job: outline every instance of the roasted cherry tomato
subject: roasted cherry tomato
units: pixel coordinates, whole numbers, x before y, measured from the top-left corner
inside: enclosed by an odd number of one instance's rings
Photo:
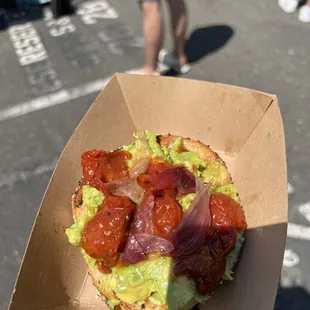
[[[125,151],[117,151],[109,152],[92,150],[87,152],[82,155],[83,179],[87,184],[93,179],[104,182],[108,182],[117,179],[127,176],[128,174],[127,160],[132,157],[130,153]]]
[[[155,199],[155,203],[153,211],[153,215],[154,233],[157,235],[166,239],[170,239],[171,236],[174,231],[179,225],[181,221],[182,217],[182,212],[180,208],[175,199],[169,196],[164,196],[162,197],[158,197]]]
[[[175,263],[175,275],[184,274],[190,276],[196,280],[198,291],[202,294],[211,294],[215,288],[220,282],[226,266],[226,256],[235,248],[236,242],[237,232],[246,228],[245,217],[239,204],[230,197],[220,193],[211,194],[210,203],[210,207],[212,218],[212,224],[208,233],[205,237],[204,245],[194,253],[189,254],[182,257],[177,257]]]
[[[177,193],[177,192],[176,188],[171,188],[169,189],[161,190],[157,192],[156,196],[159,197],[169,197],[173,199],[175,201],[176,201]]]
[[[89,256],[100,260],[102,267],[109,268],[113,267],[117,262],[119,255],[119,253],[126,239],[128,227],[131,219],[132,214],[135,209],[135,205],[126,197],[112,196],[108,196],[104,201],[98,212],[85,226],[82,233],[82,237],[81,246]]]
[[[164,162],[156,160],[153,160],[145,173],[138,176],[137,180],[139,184],[144,190],[146,192],[151,191],[155,192],[155,188],[154,187],[151,183],[149,179],[149,175],[155,174],[161,171],[166,170],[170,168],[173,168],[174,166]]]
[[[238,231],[244,230],[247,226],[244,214],[239,203],[238,203],[230,197],[221,193],[216,193],[211,195],[210,204],[211,211],[212,217],[212,226],[221,226],[221,230],[225,227],[230,229],[234,228]]]
[[[161,171],[166,170],[170,168],[173,168],[174,166],[164,162],[158,161],[153,161],[148,168],[147,173],[148,174],[155,174]]]
[[[139,185],[143,188],[145,192],[153,191],[155,190],[149,180],[149,176],[146,174],[141,174],[137,177],[137,181]]]
[[[98,158],[100,155],[101,152],[103,156],[105,153],[104,151],[90,150],[92,151],[88,151],[82,154],[81,159],[82,166],[83,172],[83,181],[88,184],[90,180],[94,179],[94,175],[98,165]]]

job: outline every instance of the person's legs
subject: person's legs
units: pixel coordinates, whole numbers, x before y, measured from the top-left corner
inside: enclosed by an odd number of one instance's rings
[[[172,52],[167,52],[161,49],[159,56],[159,61],[162,70],[172,69],[180,73],[184,74],[190,71],[192,67],[188,63],[187,57],[185,53],[185,38],[187,27],[188,20],[187,15],[187,10],[186,5],[184,0],[167,0],[169,7],[170,12],[171,26],[172,34],[174,42],[174,47]]]
[[[302,7],[301,7],[299,12],[298,19],[303,22],[310,23],[310,0],[308,0],[306,4]]]
[[[153,74],[157,72],[157,67],[158,55],[162,45],[163,41],[163,16],[162,11],[161,4],[159,0],[145,0],[141,2],[141,6],[143,17],[143,28],[145,44],[145,63],[143,69],[143,73],[148,74]]]
[[[185,54],[185,38],[188,20],[187,15],[187,10],[186,5],[184,0],[167,0],[169,7],[170,11],[171,23],[172,32],[174,43],[173,56],[178,58],[181,64],[187,64],[187,58]]]
[[[297,8],[298,8],[299,0],[278,0],[278,4],[281,9],[285,12],[288,13],[292,13],[296,12]]]

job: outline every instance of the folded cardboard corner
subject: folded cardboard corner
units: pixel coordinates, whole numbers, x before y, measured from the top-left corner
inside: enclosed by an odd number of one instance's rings
[[[287,184],[284,134],[279,107],[276,96],[248,89],[226,85],[185,79],[145,76],[117,73],[99,95],[71,137],[60,158],[45,194],[32,231],[11,300],[10,310],[56,309],[102,309],[107,306],[99,299],[87,273],[86,267],[78,249],[69,244],[64,230],[72,224],[71,197],[81,176],[80,156],[85,150],[97,148],[111,150],[132,142],[132,132],[140,127],[161,134],[169,133],[202,141],[221,154],[227,164],[240,195],[248,224],[244,249],[233,281],[221,286],[207,303],[207,309],[258,310],[267,310],[273,308],[281,268],[286,236],[287,212]]]

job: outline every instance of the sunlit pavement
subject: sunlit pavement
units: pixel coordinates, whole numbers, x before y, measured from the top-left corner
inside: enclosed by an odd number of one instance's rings
[[[9,13],[7,17],[8,27],[0,30],[0,89],[1,93],[0,110],[0,229],[1,241],[0,256],[0,309],[6,309],[34,218],[56,161],[72,132],[98,93],[114,72],[134,70],[143,64],[143,40],[141,36],[140,13],[135,1],[114,0],[109,2],[99,0],[86,2],[76,1],[76,13],[53,21],[49,6],[32,9],[24,14]],[[227,1],[208,1],[190,0],[190,23],[187,50],[193,70],[185,77],[234,84],[276,94],[279,99],[286,134],[289,180],[289,233],[279,294],[275,308],[280,310],[293,309],[310,309],[310,271],[309,267],[310,251],[310,194],[309,189],[310,163],[310,87],[310,42],[309,38],[310,24],[301,24],[295,15],[286,15],[277,6],[277,1]],[[166,49],[170,48],[169,32],[167,28]],[[29,39],[22,41],[21,36]]]

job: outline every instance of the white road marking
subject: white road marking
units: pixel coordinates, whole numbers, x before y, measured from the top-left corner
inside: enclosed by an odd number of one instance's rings
[[[48,96],[43,96],[14,106],[6,109],[0,110],[0,121],[2,121],[18,117],[29,113],[47,108],[56,105],[65,103],[74,99],[76,99],[101,90],[106,86],[112,77],[112,76],[107,77],[107,78],[86,83],[78,87],[72,88],[68,90],[61,90]],[[55,160],[50,163],[41,165],[31,171],[26,171],[22,170],[6,176],[2,175],[0,178],[0,188],[14,185],[18,181],[24,181],[31,177],[37,176],[53,170],[56,166],[57,160]],[[139,72],[141,68],[136,68],[125,72],[134,74]]]
[[[144,41],[142,37],[135,35],[133,30],[126,26],[121,26],[117,27],[117,31],[111,28],[107,28],[104,30],[99,31],[96,35],[106,46],[110,54],[115,55],[122,55],[126,53],[127,48],[138,48],[142,49],[144,46]]]
[[[299,212],[310,222],[310,202],[306,202],[308,203],[303,204],[298,207]]]
[[[286,267],[293,267],[299,264],[300,260],[299,256],[296,253],[289,249],[286,249],[284,253],[283,266]]]
[[[54,20],[53,16],[52,12],[50,8],[47,7],[43,9],[44,15],[44,20],[46,25],[49,29],[49,32],[51,36],[55,37],[62,36],[62,35],[74,32],[76,28],[72,23],[69,16],[59,17],[61,18],[55,19]]]
[[[17,25],[11,23],[8,32],[20,65],[25,68],[27,78],[33,93],[37,96],[59,90],[63,85],[54,67],[50,61],[46,50],[38,33],[31,22]]]
[[[280,284],[282,288],[285,288],[302,286],[303,281],[302,272],[298,267],[290,267],[292,268],[283,267],[281,273],[281,275]]]
[[[44,164],[37,167],[33,170],[29,171],[21,170],[6,176],[1,176],[0,181],[0,188],[7,186],[11,186],[15,184],[18,181],[24,181],[32,177],[38,176],[46,173],[51,171],[55,168],[57,161],[58,160],[54,160],[48,164]]]
[[[53,93],[49,95],[38,97],[34,99],[15,105],[5,109],[0,110],[0,122],[10,119],[16,118],[20,116],[25,115],[29,113],[41,110],[57,105],[67,103],[71,101],[102,90],[106,86],[110,80],[112,76],[110,76],[104,79],[100,79],[90,82],[85,83],[79,86],[68,89],[63,89]],[[133,69],[125,72],[129,73],[135,73],[139,71],[139,69]]]
[[[103,0],[98,0],[96,1],[90,1],[82,3],[79,7],[77,11],[77,14],[81,16],[82,21],[87,25],[97,24],[98,20],[101,19],[117,19],[119,16],[118,12],[107,2]]]
[[[0,110],[0,121],[2,121],[14,118],[36,111],[67,102],[80,97],[99,91],[105,87],[112,77],[111,75],[109,77],[84,84],[78,87],[72,88],[68,90],[61,90],[48,96],[43,96],[20,104],[6,109]],[[2,175],[0,178],[0,188],[14,185],[18,181],[24,181],[30,178],[52,171],[56,167],[57,160],[54,160],[50,163],[41,165],[31,171],[26,171],[22,170],[6,176]],[[141,68],[136,68],[125,72],[134,74],[139,72]]]
[[[23,24],[10,26],[8,32],[17,56],[19,60],[20,65],[23,66],[46,59],[48,58],[48,54],[36,30],[31,22],[28,22]]]
[[[295,239],[306,240],[310,240],[310,227],[308,227],[301,225],[293,223],[288,223],[287,236],[287,237]]]
[[[295,192],[295,188],[289,183],[288,184],[288,194],[293,194]]]

